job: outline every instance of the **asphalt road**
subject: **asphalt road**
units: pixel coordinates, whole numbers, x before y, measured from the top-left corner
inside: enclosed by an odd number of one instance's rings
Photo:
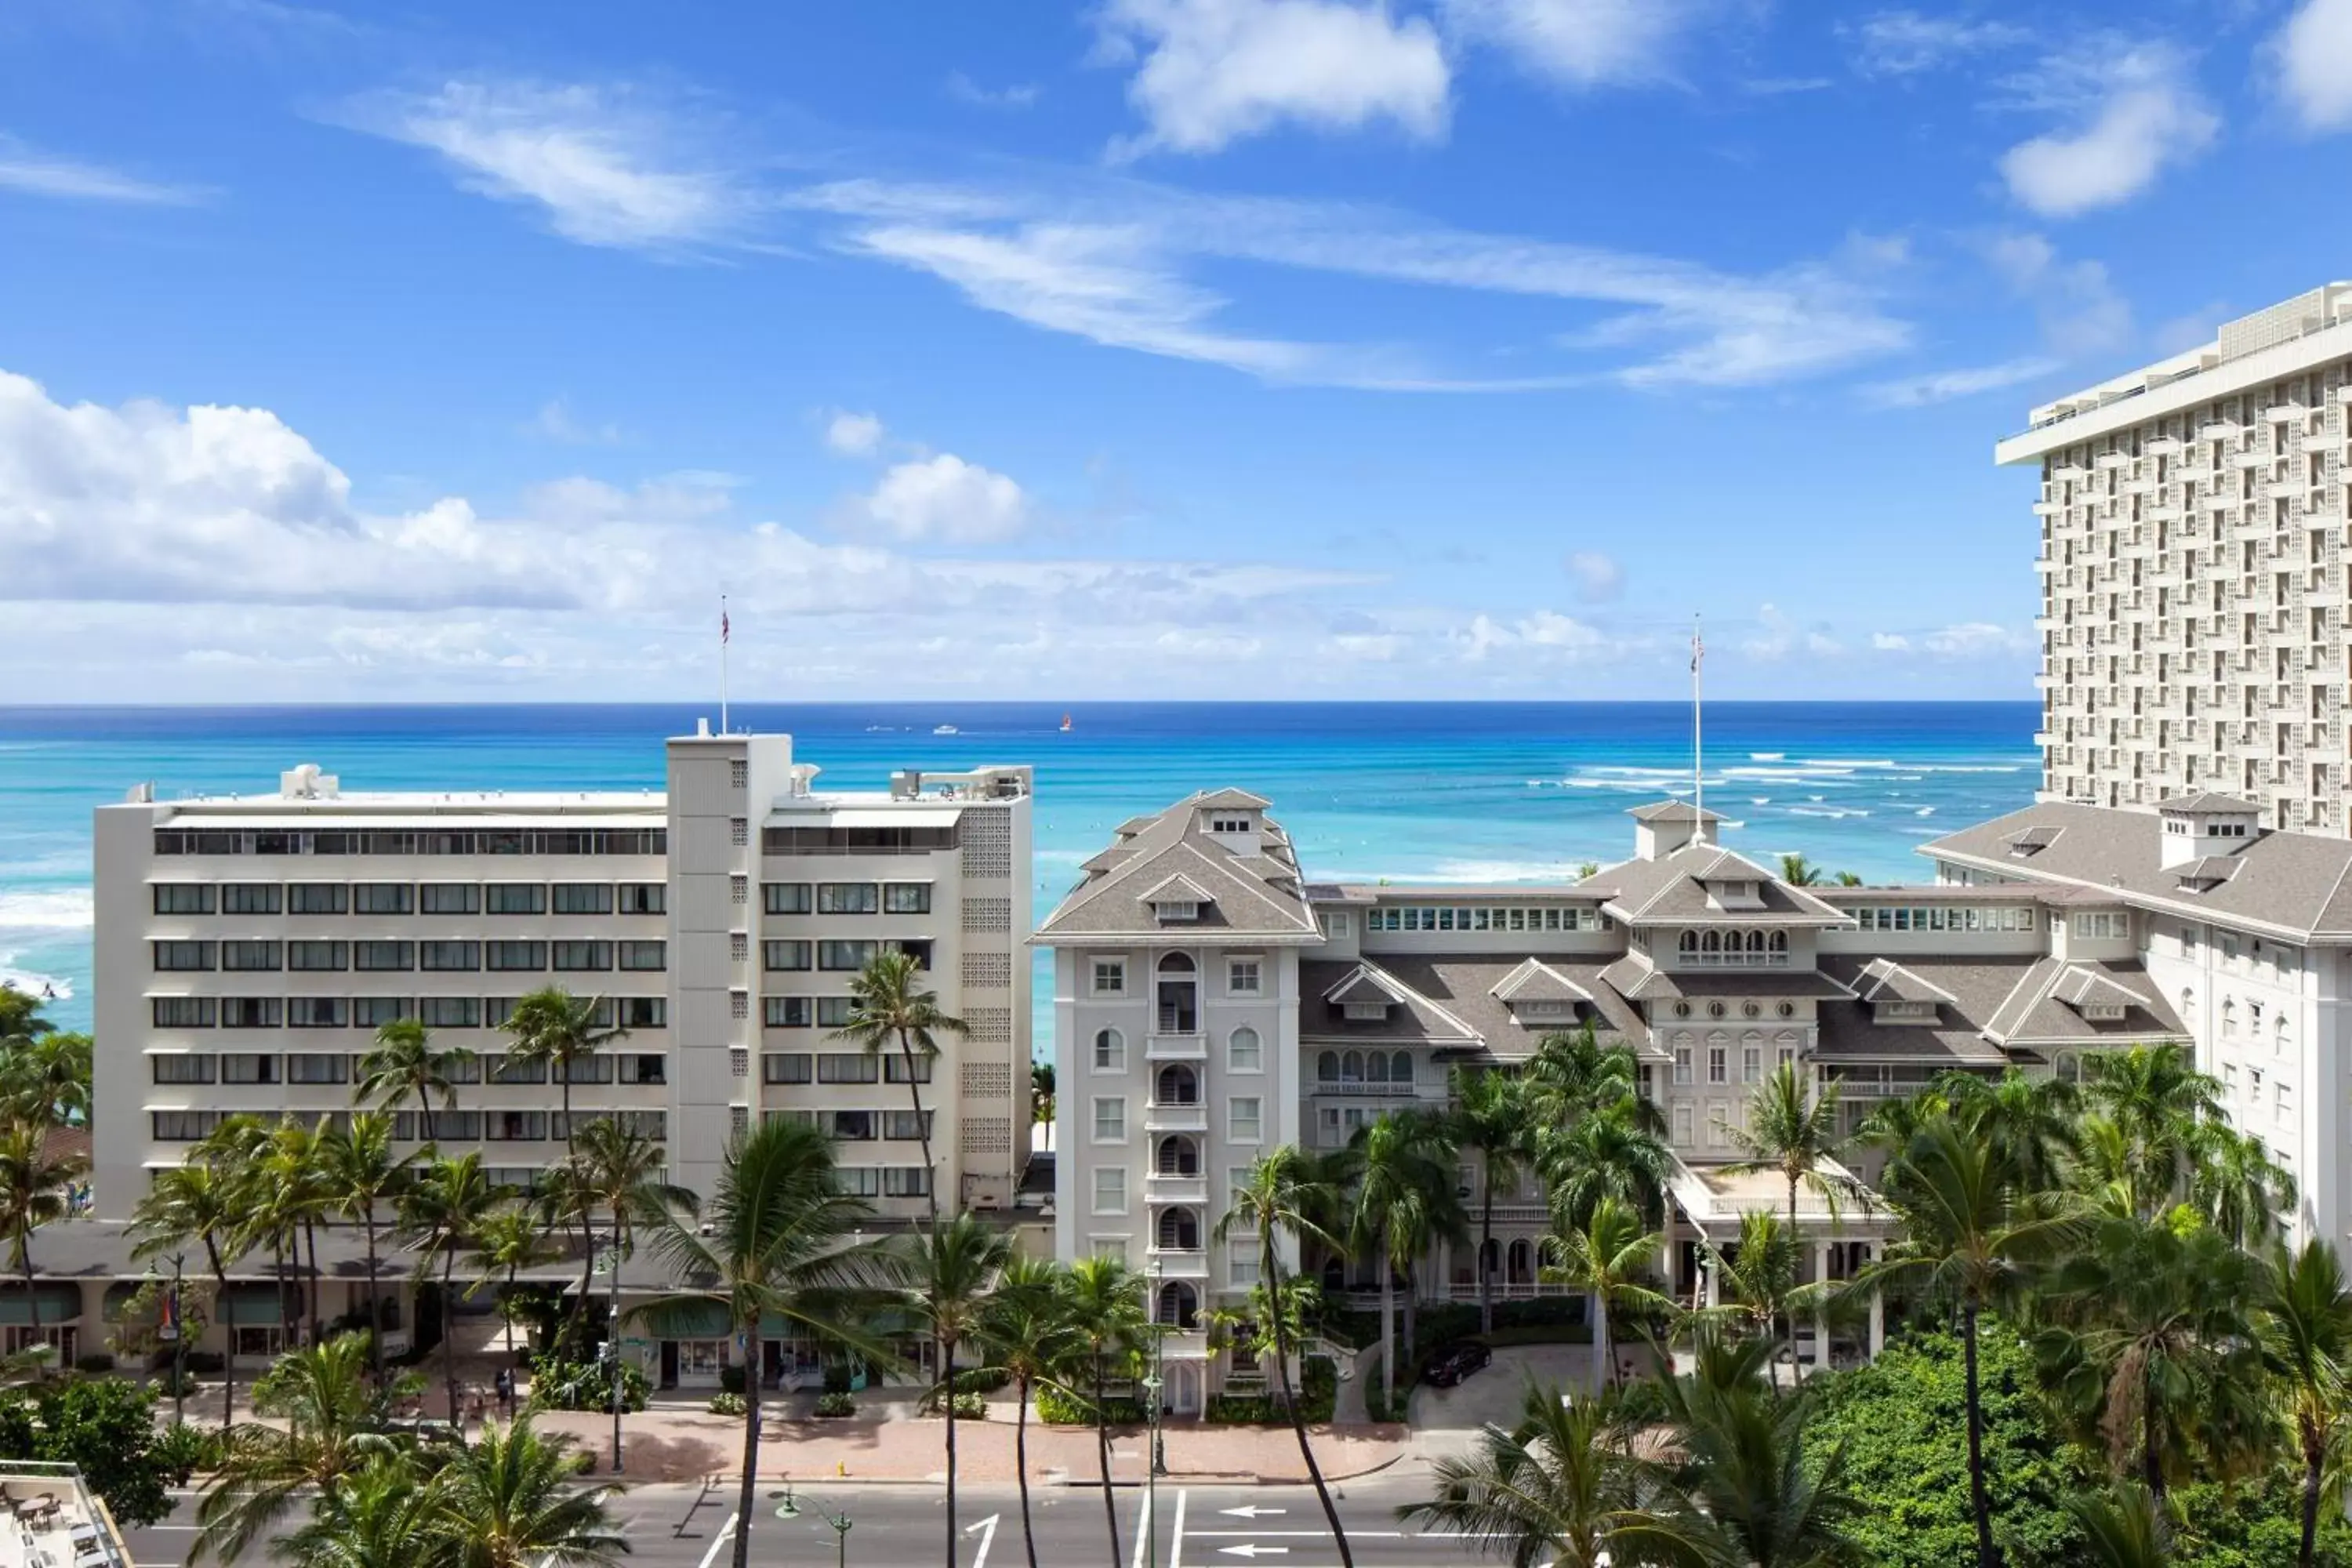
[[[1212,1568],[1265,1562],[1273,1568],[1339,1568],[1339,1559],[1311,1489],[1302,1487],[1168,1487],[1159,1489],[1155,1509],[1139,1488],[1115,1489],[1122,1553],[1112,1561],[1099,1489],[1033,1487],[1039,1568]],[[935,1486],[793,1487],[798,1518],[777,1519],[772,1487],[764,1487],[752,1536],[752,1561],[767,1568],[786,1564],[820,1568],[842,1561],[866,1568],[942,1568],[946,1552],[943,1490]],[[723,1568],[731,1562],[736,1493],[696,1487],[647,1485],[626,1491],[613,1507],[635,1563],[650,1568]],[[1339,1509],[1360,1568],[1463,1568],[1478,1560],[1472,1542],[1400,1525],[1394,1507],[1426,1494],[1419,1476],[1385,1474],[1341,1485]],[[1016,1489],[1007,1487],[960,1489],[957,1568],[1027,1568]],[[171,1521],[127,1534],[135,1568],[180,1568],[194,1539],[193,1497],[183,1497]],[[824,1514],[849,1519],[845,1554]],[[1150,1515],[1149,1539],[1137,1528]]]

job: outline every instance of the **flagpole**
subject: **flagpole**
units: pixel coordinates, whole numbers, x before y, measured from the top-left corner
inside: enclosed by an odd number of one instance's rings
[[[719,675],[721,707],[720,733],[729,733],[728,672],[727,668],[730,631],[726,595],[721,595],[721,641],[719,663]]]
[[[1702,669],[1704,649],[1699,617],[1695,616],[1692,648],[1694,761],[1694,842],[1704,842],[1703,727]]]

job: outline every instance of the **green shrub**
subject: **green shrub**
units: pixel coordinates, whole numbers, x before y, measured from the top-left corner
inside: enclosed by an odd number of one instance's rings
[[[184,1422],[175,1422],[163,1430],[156,1440],[152,1453],[173,1486],[184,1488],[194,1474],[216,1468],[221,1454],[221,1443],[216,1432]]]
[[[612,1391],[608,1363],[603,1361],[567,1362],[552,1352],[532,1358],[529,1405],[533,1409],[605,1411],[611,1409]],[[633,1362],[624,1361],[622,1367],[622,1400],[624,1410],[635,1412],[646,1409],[649,1389],[644,1372]]]
[[[1035,1391],[1036,1418],[1046,1425],[1091,1426],[1095,1423],[1095,1408],[1090,1398],[1040,1385]],[[1131,1397],[1108,1396],[1104,1402],[1109,1426],[1141,1425],[1147,1417],[1139,1401]]]
[[[194,1396],[199,1390],[198,1380],[191,1373],[183,1373],[168,1365],[161,1375],[152,1380],[152,1385],[160,1398],[185,1398]]]
[[[722,1392],[741,1396],[746,1388],[746,1371],[742,1366],[731,1364],[720,1368],[720,1385]]]
[[[738,1416],[747,1415],[748,1402],[742,1394],[729,1390],[723,1390],[708,1400],[707,1409],[714,1415]]]
[[[1275,1387],[1264,1394],[1252,1395],[1222,1394],[1210,1397],[1205,1416],[1210,1421],[1243,1425],[1287,1425],[1290,1418]],[[1306,1360],[1297,1393],[1300,1413],[1307,1424],[1328,1423],[1336,1408],[1337,1386],[1336,1366],[1326,1357],[1311,1357]]]
[[[851,1367],[845,1363],[834,1362],[825,1363],[823,1369],[823,1393],[847,1394],[852,1391],[853,1373]]]
[[[837,1392],[829,1391],[821,1394],[815,1403],[814,1413],[819,1417],[831,1418],[850,1416],[856,1413],[855,1399],[846,1391]]]
[[[124,1379],[91,1378],[43,1386],[26,1398],[23,1391],[13,1391],[0,1405],[0,1458],[73,1463],[121,1522],[143,1526],[168,1517],[172,1505],[166,1488],[172,1470],[158,1453],[152,1390]]]
[[[953,1396],[954,1413],[959,1419],[977,1420],[985,1419],[987,1413],[986,1398],[979,1393],[959,1393]]]
[[[1005,1389],[1012,1381],[1010,1371],[1003,1366],[982,1366],[958,1369],[953,1379],[953,1386],[959,1394],[992,1394]]]

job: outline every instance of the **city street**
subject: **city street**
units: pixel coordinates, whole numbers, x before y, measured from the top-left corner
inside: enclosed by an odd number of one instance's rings
[[[1152,1511],[1142,1489],[1116,1489],[1123,1560],[1110,1564],[1100,1490],[1089,1488],[1036,1487],[1032,1492],[1039,1564],[1060,1568],[1096,1563],[1110,1568],[1202,1568],[1265,1561],[1282,1568],[1337,1568],[1339,1559],[1311,1489],[1304,1487],[1166,1487]],[[943,1491],[935,1486],[793,1487],[798,1518],[777,1519],[773,1485],[763,1486],[752,1561],[818,1568],[840,1561],[867,1568],[937,1568],[943,1559]],[[630,1549],[629,1562],[650,1568],[709,1568],[730,1561],[736,1492],[686,1485],[650,1485],[630,1489],[614,1507]],[[1451,1568],[1477,1560],[1463,1538],[1400,1525],[1394,1508],[1426,1494],[1418,1473],[1370,1478],[1341,1486],[1340,1509],[1358,1563],[1367,1568]],[[1025,1568],[1017,1490],[995,1486],[961,1490],[959,1568]],[[178,1568],[194,1539],[194,1498],[184,1495],[169,1522],[126,1533],[135,1568]],[[847,1516],[846,1547],[827,1520]],[[1149,1512],[1154,1514],[1148,1542],[1138,1531]]]

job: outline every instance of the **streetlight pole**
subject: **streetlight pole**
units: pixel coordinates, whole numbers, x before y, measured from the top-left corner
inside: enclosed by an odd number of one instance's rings
[[[611,1471],[617,1478],[623,1468],[622,1415],[624,1406],[621,1327],[618,1308],[622,1250],[622,1221],[617,1210],[614,1215],[614,1245],[608,1256],[611,1263],[608,1300],[607,1340],[611,1357],[610,1375],[611,1434]]]

